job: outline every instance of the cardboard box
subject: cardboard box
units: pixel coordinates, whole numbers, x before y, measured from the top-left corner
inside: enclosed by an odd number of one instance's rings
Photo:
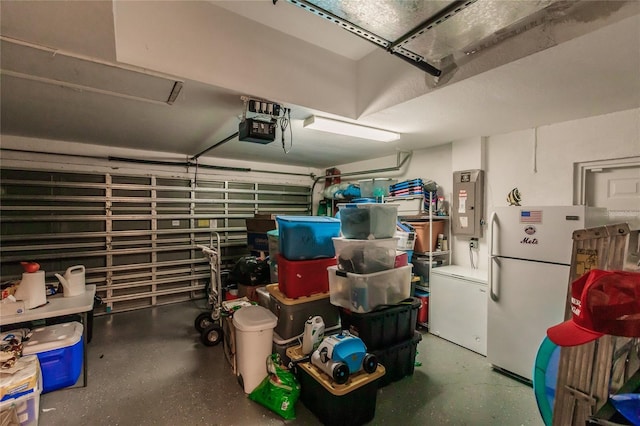
[[[266,234],[268,231],[276,229],[276,223],[274,214],[255,214],[253,218],[246,218],[246,224],[247,232]]]
[[[268,237],[266,233],[259,233],[247,232],[247,246],[251,252],[268,252],[269,250]]]
[[[15,400],[26,394],[34,393],[40,394],[42,387],[42,382],[40,366],[37,356],[33,355],[26,355],[17,359],[13,367],[3,368],[3,372],[0,378],[0,401],[3,402],[11,400]]]
[[[267,232],[276,229],[275,215],[269,214],[257,214],[252,218],[246,219],[247,237],[247,245],[250,251],[261,252],[269,252],[269,242]]]
[[[265,288],[265,285],[260,285],[254,286],[242,284],[238,283],[238,297],[245,297],[249,300],[258,303],[259,297],[257,291],[260,288]]]

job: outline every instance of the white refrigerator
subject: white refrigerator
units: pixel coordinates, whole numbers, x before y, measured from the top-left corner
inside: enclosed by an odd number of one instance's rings
[[[573,242],[572,235],[574,230],[606,224],[606,209],[580,206],[510,206],[496,208],[491,216],[489,249],[490,253],[487,320],[487,358],[494,367],[529,381],[532,381],[532,371],[537,350],[549,327],[564,321],[564,315]]]

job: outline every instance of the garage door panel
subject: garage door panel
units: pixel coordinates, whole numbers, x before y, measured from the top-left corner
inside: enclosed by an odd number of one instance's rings
[[[257,213],[296,214],[310,214],[310,185],[290,185],[229,181],[198,176],[197,180],[163,175],[149,169],[144,176],[103,173],[76,173],[40,170],[0,169],[2,186],[0,197],[0,243],[3,248],[0,258],[0,273],[4,279],[19,279],[21,272],[19,260],[37,260],[46,272],[48,282],[56,282],[53,273],[63,273],[69,266],[83,264],[86,268],[86,282],[97,285],[97,293],[106,303],[95,310],[97,314],[137,309],[196,298],[205,297],[204,287],[210,278],[208,262],[196,245],[209,244],[211,231],[217,232],[221,235],[223,269],[231,267],[240,256],[247,255],[245,219]]]

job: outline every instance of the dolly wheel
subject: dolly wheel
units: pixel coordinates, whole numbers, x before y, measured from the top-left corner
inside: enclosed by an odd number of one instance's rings
[[[201,332],[201,340],[204,345],[209,346],[214,346],[218,344],[222,340],[223,332],[222,328],[216,324],[211,324]]]
[[[211,312],[205,312],[198,315],[194,323],[194,326],[197,331],[201,333],[208,327],[213,324],[213,321],[211,316]]]
[[[376,356],[373,354],[366,354],[363,360],[363,368],[366,373],[370,374],[376,371],[378,363]]]

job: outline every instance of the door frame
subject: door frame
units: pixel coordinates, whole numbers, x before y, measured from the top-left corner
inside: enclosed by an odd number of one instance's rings
[[[599,172],[607,169],[611,169],[634,166],[640,168],[640,156],[634,156],[632,157],[627,157],[614,159],[583,162],[574,163],[574,205],[586,205],[587,203],[586,197],[587,191],[587,173]]]

